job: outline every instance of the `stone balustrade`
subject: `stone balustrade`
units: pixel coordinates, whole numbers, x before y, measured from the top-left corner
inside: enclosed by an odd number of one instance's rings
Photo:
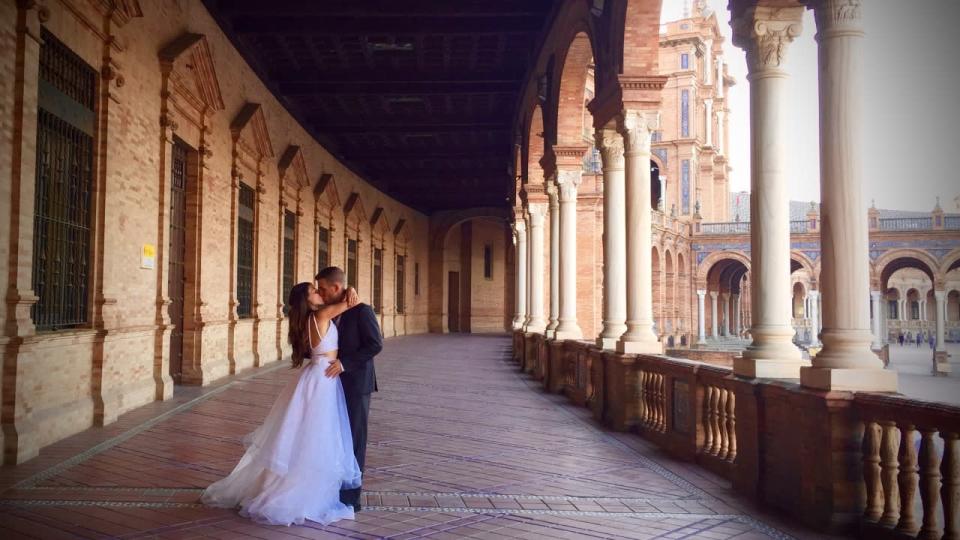
[[[541,335],[514,333],[515,359],[551,392],[565,395],[574,403],[591,409],[594,419],[615,430],[636,432],[679,459],[694,462],[731,481],[733,488],[820,530],[838,532],[863,531],[864,537],[957,539],[960,496],[960,408],[915,401],[897,395],[813,390],[790,381],[734,377],[730,368],[660,355],[628,354],[599,349],[594,343],[576,340],[548,340]]]
[[[940,539],[960,539],[960,408],[885,395],[858,394],[855,399],[856,411],[863,424],[862,448],[862,475],[866,498],[864,506],[862,529],[869,537]]]

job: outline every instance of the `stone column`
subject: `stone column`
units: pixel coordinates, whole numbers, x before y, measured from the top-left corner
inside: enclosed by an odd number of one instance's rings
[[[730,333],[729,317],[730,309],[730,293],[726,292],[720,295],[721,299],[722,313],[723,313],[721,331],[721,335],[724,337],[729,337]]]
[[[609,350],[614,350],[619,339],[626,329],[626,231],[624,171],[624,150],[622,136],[613,129],[598,129],[595,136],[597,146],[601,152],[603,167],[603,269],[604,279],[603,302],[603,328],[596,342],[597,346]]]
[[[698,344],[706,344],[705,327],[705,299],[706,291],[701,289],[696,291],[698,299]]]
[[[741,317],[740,310],[741,312],[740,298],[740,294],[732,294],[733,304],[733,335],[738,338],[740,337],[741,333]]]
[[[861,193],[862,178],[861,135],[862,118],[860,114],[863,92],[860,64],[862,56],[861,6],[859,1],[839,0],[818,0],[812,3],[817,26],[820,119],[821,199],[821,236],[822,264],[820,288],[823,293],[823,348],[813,360],[813,365],[801,369],[801,385],[826,390],[897,391],[897,372],[884,370],[881,360],[871,350],[869,307],[864,301],[870,289],[867,212]]]
[[[723,154],[724,152],[724,118],[725,112],[722,108],[717,111],[717,124],[716,143],[715,148],[718,153]]]
[[[529,247],[530,258],[528,286],[530,290],[529,320],[526,331],[530,332],[541,333],[545,331],[547,322],[544,317],[543,308],[544,303],[543,294],[544,285],[543,281],[544,273],[543,265],[544,259],[544,220],[547,210],[547,203],[528,203],[530,240]]]
[[[627,329],[617,344],[617,351],[623,353],[638,353],[659,354],[664,351],[653,330],[652,251],[652,230],[650,200],[650,147],[651,131],[659,127],[659,112],[624,111],[618,119],[618,128],[624,138],[626,178],[625,194],[626,210]]]
[[[559,194],[560,226],[559,318],[555,334],[556,339],[582,339],[582,332],[577,323],[576,312],[577,308],[576,285],[577,263],[577,247],[576,228],[578,187],[582,179],[581,170],[560,170],[557,176],[557,185]]]
[[[557,187],[554,181],[546,180],[547,187],[550,227],[550,310],[549,321],[545,333],[548,338],[554,338],[556,328],[559,323],[559,260],[560,246],[559,207]]]
[[[873,349],[879,349],[883,347],[881,323],[882,319],[881,308],[881,291],[871,291],[871,297],[873,316],[872,322],[873,326],[873,341],[871,345]]]
[[[527,275],[526,262],[527,264],[526,241],[527,239],[525,222],[521,219],[517,219],[513,225],[513,230],[516,248],[516,276],[515,295],[516,311],[513,323],[514,329],[521,329],[527,313],[526,300],[527,296],[526,291]]]
[[[787,126],[785,122],[787,73],[780,67],[786,47],[801,31],[802,8],[755,7],[746,10],[744,17],[734,22],[734,43],[746,50],[750,87],[751,159],[751,239],[752,343],[734,363],[734,374],[747,377],[797,378],[803,361],[799,351],[792,343],[791,304],[789,207],[788,180],[786,173],[786,152]]]
[[[526,332],[531,319],[532,302],[531,293],[532,289],[531,285],[532,279],[532,261],[531,250],[532,240],[529,213],[524,208],[523,217],[523,221],[525,225],[526,235],[526,283],[525,288],[526,296],[525,300],[526,312],[521,329]]]
[[[711,336],[714,340],[718,338],[718,304],[717,300],[718,296],[718,293],[714,291],[710,291],[712,315],[711,326]]]
[[[707,98],[704,100],[705,110],[705,146],[713,146],[713,98]]]
[[[811,330],[810,346],[815,347],[820,345],[819,333],[820,323],[820,313],[819,309],[820,305],[819,299],[820,295],[820,291],[816,290],[811,290],[807,293],[810,298],[810,313],[809,317]]]
[[[946,349],[945,334],[945,328],[947,300],[947,292],[944,290],[934,290],[936,304],[935,308],[936,312],[936,347],[933,360],[933,373],[936,375],[945,375],[951,372],[951,368],[949,361],[949,355]]]

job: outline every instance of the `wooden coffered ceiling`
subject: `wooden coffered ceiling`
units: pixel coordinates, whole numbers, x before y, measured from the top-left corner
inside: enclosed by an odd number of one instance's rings
[[[204,0],[205,5],[244,57],[288,109],[330,151],[369,182],[399,200],[425,212],[477,206],[504,206],[514,186],[509,169],[512,157],[512,124],[524,76],[534,59],[538,39],[548,23],[555,0]]]

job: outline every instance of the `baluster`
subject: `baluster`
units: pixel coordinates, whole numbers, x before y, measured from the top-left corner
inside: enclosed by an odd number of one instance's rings
[[[713,391],[713,387],[709,386],[706,386],[704,392],[704,397],[703,401],[704,405],[704,412],[702,420],[704,433],[704,444],[700,452],[709,453],[713,443],[713,434],[710,424],[712,415],[711,410],[711,403]]]
[[[898,465],[897,457],[898,451],[899,435],[894,422],[885,421],[880,423],[882,431],[881,446],[881,484],[883,489],[884,503],[884,510],[879,523],[884,526],[891,527],[896,526],[899,520],[899,495],[897,483]]]
[[[650,414],[648,405],[646,399],[646,371],[639,371],[639,401],[641,409],[641,416],[640,420],[642,426],[646,426],[647,420]]]
[[[657,374],[657,391],[658,413],[658,419],[657,428],[659,432],[666,432],[666,404],[665,381],[665,377],[661,374]]]
[[[876,522],[880,518],[883,512],[883,498],[881,488],[880,448],[881,444],[880,426],[873,422],[866,422],[862,445],[863,461],[863,471],[867,500],[864,515],[865,519]]]
[[[940,460],[933,435],[938,431],[934,428],[920,428],[921,436],[920,454],[918,458],[920,474],[920,493],[923,509],[923,523],[918,536],[918,540],[939,540],[941,532],[937,516],[938,504],[938,493],[940,486]]]
[[[944,447],[941,468],[942,485],[941,490],[941,499],[944,517],[944,534],[941,540],[960,540],[960,444],[958,444],[958,433],[941,433],[941,437],[944,441]]]
[[[652,375],[649,371],[644,371],[644,399],[646,406],[647,413],[644,425],[649,428],[652,424],[655,413],[654,405],[652,398],[652,385],[651,387]]]
[[[900,519],[895,530],[912,537],[919,530],[914,507],[916,496],[919,476],[918,475],[917,455],[913,440],[913,436],[916,432],[914,424],[902,423],[899,426],[901,434],[899,453],[899,468],[898,483],[900,495]]]
[[[727,391],[723,387],[719,388],[718,411],[718,425],[720,437],[720,447],[717,455],[719,458],[724,459],[728,450],[729,439],[729,435],[727,432]]]
[[[661,412],[661,405],[659,397],[659,375],[655,373],[651,373],[651,398],[653,406],[654,416],[652,420],[651,429],[659,431]]]
[[[713,434],[713,443],[710,449],[710,454],[716,456],[720,448],[719,417],[719,406],[718,408],[720,389],[715,387],[714,386],[711,398],[711,416],[710,421]]]
[[[729,435],[729,440],[728,451],[726,456],[726,460],[732,463],[735,461],[737,450],[736,424],[735,417],[735,395],[733,391],[728,390],[727,411],[727,431]]]

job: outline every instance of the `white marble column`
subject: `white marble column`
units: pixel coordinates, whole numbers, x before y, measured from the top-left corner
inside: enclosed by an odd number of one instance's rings
[[[720,294],[721,300],[721,305],[723,314],[722,318],[721,335],[724,337],[730,337],[730,331],[729,317],[730,309],[730,294],[726,292]]]
[[[560,170],[557,176],[557,185],[559,194],[560,228],[559,317],[555,335],[556,339],[582,339],[582,332],[577,322],[577,292],[576,288],[577,266],[577,233],[576,228],[578,187],[582,179],[581,170]]]
[[[526,297],[525,301],[526,309],[526,314],[522,326],[522,330],[526,332],[531,319],[531,311],[533,306],[531,297],[532,289],[531,285],[534,278],[532,272],[532,248],[530,220],[528,212],[524,208],[523,220],[525,224],[527,241],[526,244],[526,283],[525,287]]]
[[[623,141],[622,136],[613,129],[598,129],[595,134],[596,144],[601,153],[603,169],[603,272],[604,276],[603,293],[603,328],[596,342],[597,346],[609,350],[615,350],[617,342],[626,329],[626,229],[624,172],[625,166]]]
[[[872,349],[879,349],[883,347],[881,324],[882,320],[881,305],[881,291],[870,291],[873,315],[872,321],[873,327],[873,334]]]
[[[906,300],[901,298],[898,302],[898,319],[901,321],[907,321],[906,314]]]
[[[741,335],[741,313],[740,294],[732,294],[733,304],[733,333],[734,337],[739,338]]]
[[[696,291],[698,302],[698,344],[706,344],[705,327],[705,301],[706,291],[701,289]]]
[[[947,301],[947,294],[945,290],[936,290],[934,292],[936,303],[935,309],[936,313],[936,352],[946,352],[945,333],[946,307]]]
[[[618,128],[624,140],[626,177],[625,182],[626,226],[626,243],[627,329],[617,344],[617,352],[659,354],[664,350],[653,329],[652,240],[650,173],[650,147],[651,131],[659,127],[659,112],[624,111],[618,119]]]
[[[786,168],[787,136],[786,110],[789,105],[786,93],[788,78],[781,66],[786,47],[801,31],[802,8],[783,8],[755,7],[747,10],[734,24],[734,42],[746,50],[750,91],[751,187],[751,256],[752,342],[740,357],[734,360],[734,374],[747,377],[797,378],[804,361],[792,341],[794,333],[791,322],[792,290],[791,286],[788,176]]]
[[[816,290],[811,290],[807,293],[810,298],[810,306],[811,308],[809,317],[811,332],[810,346],[815,347],[820,345],[819,333],[820,325],[820,314],[819,310],[820,304],[819,299],[820,295],[820,291]]]
[[[716,112],[717,120],[716,145],[715,146],[717,153],[722,154],[724,153],[724,119],[725,111],[721,108]]]
[[[521,329],[527,314],[526,301],[527,295],[526,290],[527,276],[526,265],[527,261],[526,244],[527,237],[526,232],[526,225],[522,219],[517,219],[513,225],[513,230],[515,242],[516,276],[515,295],[516,311],[513,323],[514,329]]]
[[[544,301],[543,291],[544,287],[544,223],[547,210],[547,203],[528,203],[528,208],[530,239],[529,246],[530,258],[528,286],[530,290],[530,303],[528,311],[530,315],[526,330],[527,332],[544,333],[547,322],[543,313]]]
[[[862,118],[860,111],[864,92],[861,70],[862,47],[861,6],[859,1],[841,0],[812,1],[817,27],[820,122],[821,198],[821,265],[820,288],[823,293],[823,349],[813,358],[813,365],[801,369],[801,385],[826,390],[897,391],[897,373],[883,369],[882,362],[870,348],[871,340],[869,310],[863,299],[869,294],[870,280],[867,212],[862,196]]]
[[[550,235],[550,308],[549,321],[545,333],[548,338],[554,338],[556,328],[559,323],[559,255],[560,251],[559,212],[558,192],[555,181],[548,179],[546,189],[548,196]]]
[[[713,146],[713,98],[707,98],[704,100],[705,110],[705,146]]]
[[[718,332],[718,294],[715,290],[710,292],[711,302],[712,317],[711,324],[711,337],[716,340],[719,337]]]

